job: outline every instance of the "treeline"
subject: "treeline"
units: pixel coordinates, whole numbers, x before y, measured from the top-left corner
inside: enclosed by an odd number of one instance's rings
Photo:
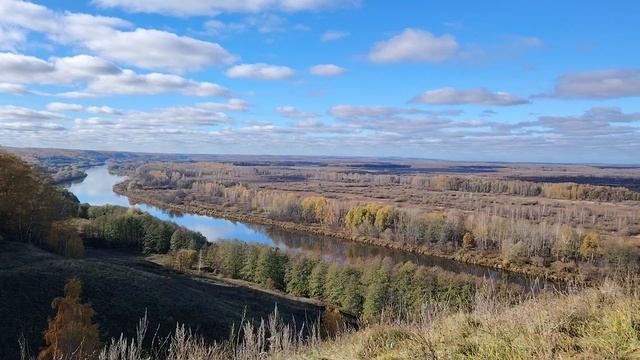
[[[137,209],[109,205],[101,206],[88,206],[84,203],[81,207],[80,217],[87,220],[80,222],[81,234],[85,241],[92,246],[114,248],[123,248],[141,251],[147,254],[157,253],[161,254],[182,249],[198,250],[206,243],[206,239],[201,233],[192,231],[169,221],[163,221]]]
[[[136,176],[149,186],[159,187],[188,188],[196,181],[207,180],[225,183],[238,182],[246,183],[275,180],[291,179],[301,181],[309,179],[337,182],[382,185],[407,185],[437,191],[454,191],[511,195],[559,199],[616,202],[628,200],[640,201],[640,192],[621,187],[570,183],[554,183],[467,176],[435,175],[437,176],[372,174],[328,171],[313,169],[268,168],[258,167],[238,167],[227,164],[209,163],[200,163],[187,167],[183,165],[163,164],[159,168],[158,164],[144,165],[136,169]]]
[[[623,187],[617,187],[571,183],[539,183],[527,181],[492,179],[472,177],[460,177],[440,175],[431,177],[413,177],[412,184],[432,190],[445,191],[455,191],[526,196],[538,196],[557,199],[615,202],[629,200],[640,201],[640,193]]]
[[[197,199],[204,201],[225,204],[232,204],[248,210],[257,209],[273,219],[310,224],[320,224],[339,231],[346,231],[353,235],[380,238],[413,246],[426,247],[449,254],[457,251],[498,252],[506,262],[515,264],[524,263],[546,266],[555,261],[569,262],[574,261],[583,261],[599,264],[609,263],[621,266],[635,266],[638,262],[638,249],[628,242],[620,241],[605,242],[599,234],[562,224],[542,220],[537,222],[494,215],[481,211],[471,213],[452,210],[445,212],[425,212],[400,209],[393,206],[374,203],[360,204],[317,196],[305,197],[280,191],[255,189],[237,184],[228,187],[223,184],[208,182],[195,182],[192,187]],[[617,255],[626,251],[633,256],[619,259]],[[595,239],[596,246],[587,246],[589,239]]]
[[[80,257],[84,255],[84,248],[82,242],[67,220],[78,215],[78,201],[74,195],[63,189],[54,186],[51,179],[16,156],[0,151],[0,239],[28,243],[36,245],[65,256]]]
[[[358,262],[346,265],[317,258],[312,258],[299,254],[290,254],[269,246],[235,241],[220,241],[211,244],[202,250],[201,261],[196,251],[183,250],[174,255],[174,264],[183,269],[188,269],[199,265],[207,270],[228,278],[239,279],[258,284],[263,287],[283,291],[290,295],[318,299],[366,320],[375,320],[384,311],[419,310],[424,304],[437,302],[453,309],[466,309],[470,306],[475,287],[475,279],[468,275],[448,273],[440,269],[420,266],[410,262],[393,265],[389,259],[369,259],[365,262]]]

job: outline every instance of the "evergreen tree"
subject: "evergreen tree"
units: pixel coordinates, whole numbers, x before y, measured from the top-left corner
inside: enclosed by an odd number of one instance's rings
[[[187,248],[188,239],[184,231],[180,228],[177,228],[172,234],[170,240],[170,247],[172,251],[176,251],[178,250]]]
[[[328,268],[326,272],[326,280],[323,292],[324,296],[324,300],[332,304],[339,306],[340,304],[340,300],[344,291],[344,283],[342,277],[342,270],[339,266],[335,264],[331,264]]]
[[[348,267],[342,274],[340,277],[344,285],[340,300],[340,306],[347,311],[357,316],[361,314],[363,301],[363,294],[361,280],[361,272],[357,269],[353,267]]]
[[[288,270],[286,273],[286,290],[290,295],[305,297],[309,296],[309,279],[313,264],[310,260],[301,256],[299,256],[292,260]]]
[[[389,264],[383,262],[370,281],[365,293],[363,308],[363,317],[365,321],[372,321],[378,318],[388,301],[389,285],[391,278],[391,273]]]
[[[309,295],[314,298],[320,299],[324,299],[324,288],[327,276],[327,269],[328,267],[326,263],[322,261],[316,261],[309,276],[309,282],[308,286],[309,290]]]
[[[240,271],[241,278],[247,281],[256,282],[256,272],[258,260],[260,252],[260,248],[257,246],[249,246],[246,252],[244,262],[242,267]]]
[[[269,288],[273,288],[281,290],[284,290],[285,286],[285,269],[287,261],[286,255],[281,254],[278,248],[273,248],[265,247],[260,253],[256,267],[255,280],[260,284]]]

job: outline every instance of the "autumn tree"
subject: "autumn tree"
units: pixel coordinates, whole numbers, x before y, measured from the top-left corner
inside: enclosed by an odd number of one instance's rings
[[[596,256],[602,255],[602,245],[600,237],[598,233],[594,232],[590,232],[583,238],[579,250],[581,256],[585,259],[593,262]]]
[[[175,255],[175,267],[181,271],[185,271],[191,269],[195,265],[198,260],[198,252],[194,250],[183,250],[178,251]]]
[[[43,335],[47,346],[38,354],[38,360],[56,360],[60,359],[71,360],[84,360],[97,358],[97,353],[100,347],[98,324],[91,323],[95,312],[89,304],[80,303],[81,289],[81,283],[79,279],[73,278],[66,283],[64,290],[65,296],[56,298],[52,301],[52,308],[57,311],[56,316],[49,320],[49,326]]]
[[[56,221],[51,224],[49,233],[43,245],[48,250],[67,257],[80,258],[84,256],[84,246],[82,240],[78,234],[77,230],[70,224],[62,221]]]
[[[472,232],[466,232],[464,235],[462,244],[462,248],[466,251],[468,251],[476,247],[475,241],[475,238]]]

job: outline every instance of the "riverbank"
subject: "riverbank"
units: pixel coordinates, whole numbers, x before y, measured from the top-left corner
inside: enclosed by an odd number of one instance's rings
[[[504,272],[517,274],[532,278],[537,278],[554,283],[581,282],[580,274],[563,271],[558,271],[552,268],[537,266],[533,264],[515,264],[504,260],[497,254],[478,254],[471,251],[459,251],[452,254],[448,254],[432,249],[389,241],[384,239],[361,236],[355,236],[343,230],[334,230],[318,225],[302,224],[286,221],[276,220],[256,214],[244,214],[212,207],[206,204],[197,203],[188,205],[170,203],[136,191],[129,191],[127,187],[128,181],[114,185],[113,190],[117,194],[125,196],[135,203],[143,203],[167,210],[219,218],[223,218],[228,220],[255,224],[282,229],[290,231],[334,238],[341,240],[364,244],[426,256],[434,257],[469,264],[480,266]],[[566,265],[571,268],[571,263]]]

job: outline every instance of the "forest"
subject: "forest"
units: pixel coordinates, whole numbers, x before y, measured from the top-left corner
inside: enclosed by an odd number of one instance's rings
[[[291,223],[347,239],[382,242],[410,250],[462,259],[561,278],[584,279],[637,271],[640,257],[640,216],[637,198],[640,193],[625,188],[594,185],[541,183],[478,177],[399,175],[339,173],[323,169],[237,166],[219,163],[150,163],[120,171],[133,175],[119,190],[142,201],[147,200],[205,210],[215,210],[224,214],[238,212],[283,223]],[[423,196],[424,202],[387,199],[377,195],[396,188]],[[315,186],[297,187],[311,181],[316,181]],[[543,198],[531,202],[530,197]]]

